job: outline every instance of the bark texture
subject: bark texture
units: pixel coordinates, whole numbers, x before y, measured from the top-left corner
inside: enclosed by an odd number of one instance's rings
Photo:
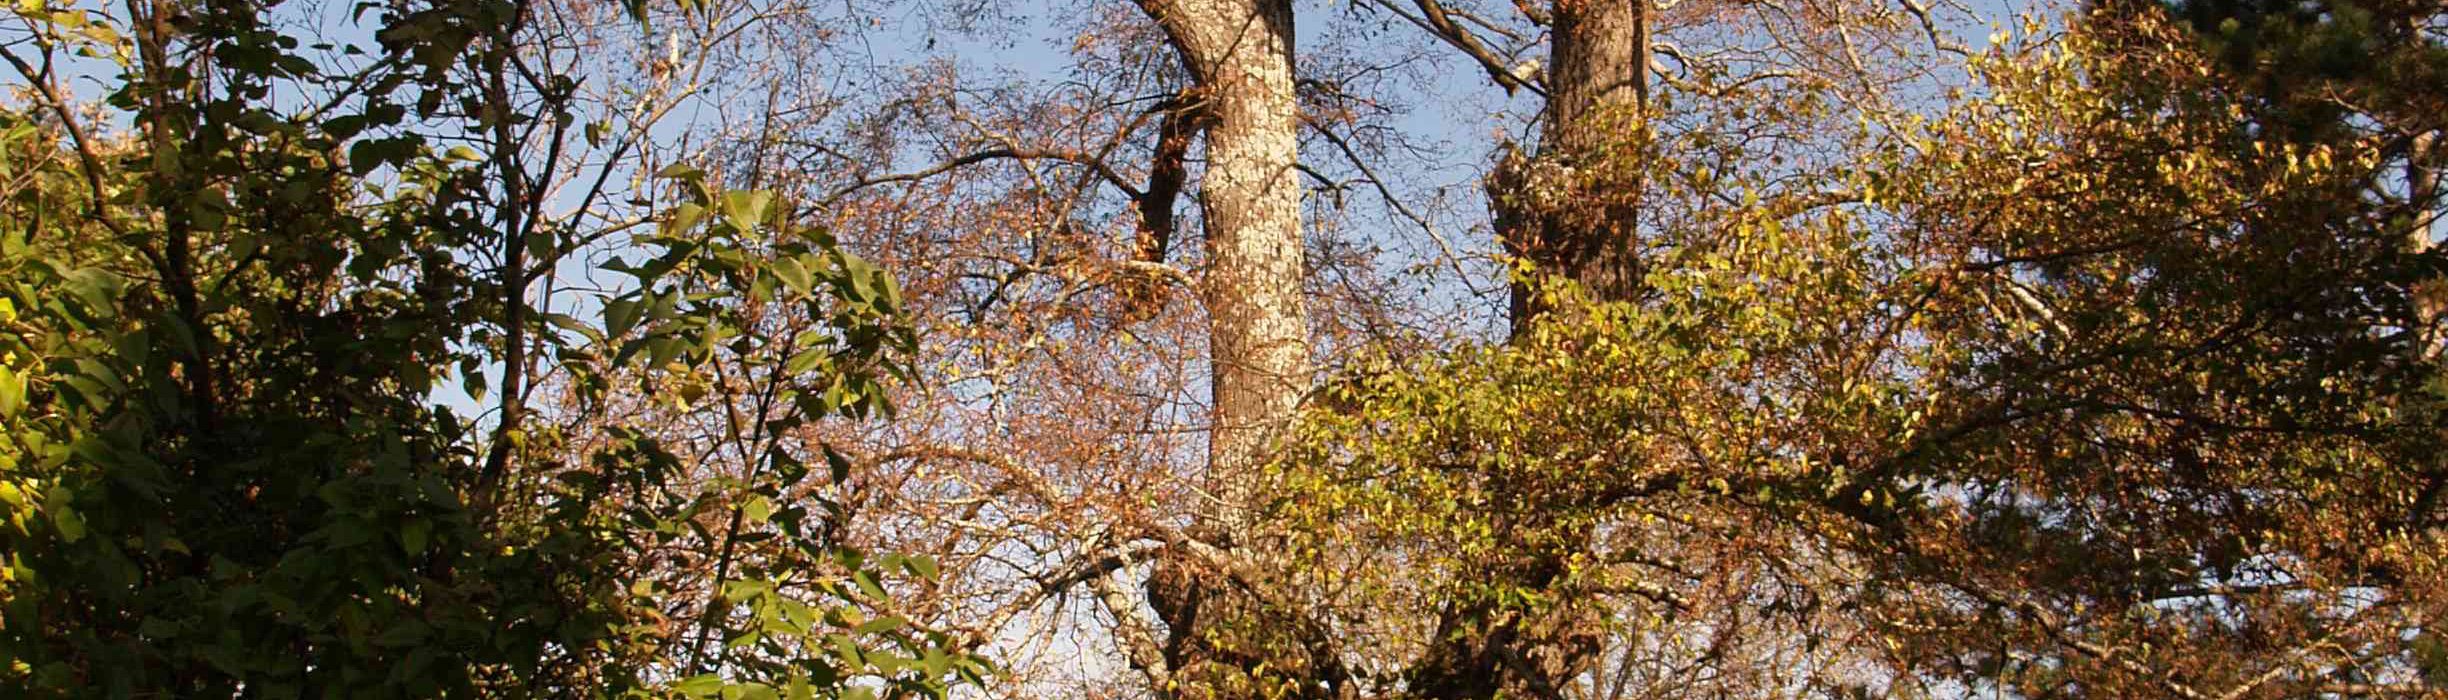
[[[1200,188],[1208,255],[1203,288],[1209,315],[1212,401],[1208,486],[1221,502],[1192,533],[1196,546],[1178,546],[1160,558],[1148,584],[1151,607],[1169,629],[1162,660],[1178,688],[1158,689],[1168,695],[1191,697],[1283,697],[1308,684],[1270,682],[1267,670],[1306,665],[1284,658],[1301,645],[1280,643],[1251,621],[1268,614],[1265,605],[1207,557],[1189,554],[1191,548],[1231,550],[1250,524],[1247,514],[1256,497],[1256,468],[1279,427],[1293,415],[1310,375],[1307,311],[1302,293],[1304,267],[1297,157],[1299,119],[1292,63],[1293,13],[1289,0],[1141,0],[1140,6],[1160,26],[1193,76],[1207,165]]]
[[[1292,63],[1292,9],[1288,0],[1149,0],[1143,4],[1182,53],[1203,95],[1207,166],[1199,195],[1204,213],[1209,260],[1205,283],[1210,317],[1214,435],[1210,447],[1212,471],[1223,487],[1239,480],[1275,426],[1290,416],[1309,376],[1308,318],[1300,287],[1304,268],[1297,161],[1298,118]]]
[[[1602,647],[1603,616],[1573,595],[1561,595],[1550,604],[1532,607],[1475,601],[1454,604],[1441,613],[1434,643],[1407,679],[1417,697],[1453,700],[1495,698],[1562,698],[1574,678],[1588,672]],[[1541,551],[1509,559],[1484,571],[1488,579],[1520,588],[1542,590],[1557,586],[1566,574],[1565,554],[1554,551]]]
[[[1496,229],[1508,252],[1533,264],[1539,273],[1578,281],[1599,300],[1624,301],[1636,296],[1641,275],[1636,247],[1642,184],[1641,165],[1635,160],[1648,92],[1646,69],[1650,57],[1647,0],[1557,0],[1552,12],[1547,115],[1537,153],[1528,156],[1508,149],[1487,182]],[[1546,311],[1532,295],[1532,287],[1517,283],[1512,288],[1511,316],[1517,333]]]

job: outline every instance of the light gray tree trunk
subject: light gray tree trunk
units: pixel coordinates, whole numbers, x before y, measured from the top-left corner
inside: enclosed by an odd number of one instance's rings
[[[1256,458],[1274,427],[1290,416],[1309,379],[1308,318],[1300,286],[1304,269],[1297,157],[1298,117],[1292,63],[1292,9],[1288,0],[1147,0],[1141,4],[1166,32],[1194,75],[1205,128],[1207,165],[1199,196],[1203,205],[1209,261],[1205,279],[1211,334],[1213,417],[1216,427],[1210,449],[1212,470],[1220,481],[1237,481]]]
[[[1258,471],[1269,445],[1293,415],[1311,377],[1308,314],[1302,290],[1305,269],[1297,166],[1299,118],[1293,76],[1293,12],[1289,0],[1141,0],[1140,6],[1160,26],[1194,78],[1191,104],[1204,131],[1206,166],[1198,195],[1203,208],[1208,262],[1203,281],[1209,318],[1212,404],[1207,486],[1219,502],[1192,536],[1207,545],[1175,552],[1161,559],[1149,582],[1150,604],[1170,630],[1162,657],[1179,689],[1158,689],[1165,694],[1196,697],[1277,697],[1280,691],[1251,676],[1260,668],[1283,670],[1285,648],[1247,637],[1260,605],[1234,586],[1211,558],[1190,554],[1189,549],[1212,552],[1244,545],[1260,483]]]

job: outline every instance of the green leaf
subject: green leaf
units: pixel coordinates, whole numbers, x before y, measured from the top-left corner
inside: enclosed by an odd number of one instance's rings
[[[322,124],[323,130],[337,140],[346,140],[355,136],[366,128],[368,121],[367,117],[361,114],[340,116],[326,121]]]
[[[674,163],[661,168],[653,175],[658,178],[682,180],[701,180],[705,175],[704,171],[683,163]]]
[[[69,292],[82,302],[87,312],[99,315],[109,314],[115,307],[120,288],[119,278],[104,271],[88,269],[80,269],[65,273],[62,277]]]
[[[604,313],[606,325],[605,337],[615,338],[624,336],[634,327],[644,311],[643,305],[636,300],[624,299],[615,299],[604,302]]]
[[[767,269],[773,272],[790,289],[803,295],[813,293],[813,279],[811,273],[796,260],[788,256],[777,258],[770,263]]]
[[[765,223],[771,213],[771,204],[774,198],[771,192],[757,190],[725,192],[723,204],[725,216],[744,228]]]
[[[855,301],[872,301],[877,299],[877,291],[874,286],[877,271],[861,258],[844,253],[839,255],[845,276],[851,284],[845,295],[848,299]]]
[[[176,622],[159,618],[147,617],[139,625],[139,633],[144,636],[156,641],[174,638],[180,633],[180,627]]]
[[[680,356],[686,348],[687,343],[679,338],[668,336],[659,336],[646,341],[650,367],[664,367]]]
[[[555,236],[551,230],[541,227],[529,233],[523,241],[530,257],[540,260],[549,259],[554,248]]]
[[[947,675],[949,668],[949,658],[939,649],[929,648],[924,651],[921,661],[921,667],[930,679],[941,678]]]
[[[424,518],[413,518],[402,524],[400,534],[401,542],[405,551],[411,555],[420,555],[425,552],[429,544],[432,527],[431,521]]]
[[[78,375],[95,381],[112,393],[120,393],[126,391],[126,386],[118,371],[99,361],[88,359],[77,359],[74,363]]]
[[[771,516],[773,512],[773,506],[770,500],[761,494],[753,497],[744,505],[742,512],[749,523],[758,524],[766,522]]]
[[[784,370],[791,375],[804,375],[813,370],[831,355],[822,349],[809,349],[797,352],[785,360]]]
[[[708,697],[719,693],[725,685],[724,680],[718,675],[709,673],[696,676],[681,681],[673,685],[674,690],[690,697]]]
[[[170,313],[161,313],[152,317],[150,326],[169,330],[167,336],[177,350],[181,353],[181,357],[195,357],[199,352],[193,330],[187,322],[182,318]]]
[[[844,666],[854,668],[866,665],[863,651],[851,637],[845,634],[834,634],[827,637],[832,653],[842,661]]]
[[[577,334],[591,342],[601,344],[606,338],[601,332],[571,316],[555,313],[550,313],[545,315],[547,321],[557,327]]]
[[[753,647],[765,639],[764,632],[752,629],[725,640],[724,645],[726,649],[739,649]],[[725,690],[725,697],[735,697],[741,688],[735,686]]]
[[[354,517],[343,517],[322,529],[320,533],[326,536],[328,545],[333,549],[343,549],[355,547],[375,540],[379,535],[379,531],[370,528],[364,520]]]
[[[816,621],[816,616],[812,607],[804,603],[786,598],[778,599],[784,622],[789,633],[803,635],[809,631]]]
[[[463,374],[462,388],[472,400],[483,401],[489,390],[489,378],[482,371]]]
[[[845,456],[827,444],[821,444],[820,448],[829,467],[832,483],[837,484],[843,483],[849,477],[852,467],[851,461]]]
[[[86,533],[86,522],[78,512],[64,503],[48,503],[51,518],[63,541],[72,544],[82,540]]]
[[[410,618],[404,618],[396,621],[374,641],[379,646],[393,648],[404,648],[418,645],[427,640],[431,632],[431,628],[423,622]]]
[[[676,207],[671,217],[658,229],[662,234],[668,236],[680,236],[693,229],[706,218],[710,211],[704,207],[693,202]]]
[[[14,417],[24,407],[25,382],[19,375],[5,366],[0,366],[0,418]]]
[[[887,593],[877,580],[868,571],[856,571],[852,573],[852,578],[862,593],[877,601],[889,599]]]
[[[189,221],[194,230],[205,232],[215,232],[223,230],[227,222],[223,207],[219,206],[210,198],[199,198],[192,201],[189,211]]]
[[[382,165],[385,157],[383,150],[372,141],[358,141],[351,144],[348,153],[348,159],[351,173],[358,177],[363,177]]]
[[[932,580],[938,577],[940,570],[938,563],[930,557],[919,555],[914,555],[905,558],[903,563],[905,568],[912,574],[923,579]]]
[[[879,269],[877,275],[881,283],[883,306],[888,310],[898,310],[902,303],[902,293],[895,276],[888,272]]]
[[[907,622],[898,616],[886,616],[855,626],[854,631],[860,634],[871,635],[900,630]]]

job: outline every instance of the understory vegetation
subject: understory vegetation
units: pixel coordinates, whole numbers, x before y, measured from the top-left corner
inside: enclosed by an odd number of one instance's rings
[[[2098,0],[2013,14],[1920,0],[1153,0],[999,4],[760,1],[375,0],[342,7],[270,0],[15,1],[0,23],[0,542],[0,694],[11,697],[1360,698],[2448,698],[2448,257],[2438,249],[2448,108],[2448,9],[2393,0]]]

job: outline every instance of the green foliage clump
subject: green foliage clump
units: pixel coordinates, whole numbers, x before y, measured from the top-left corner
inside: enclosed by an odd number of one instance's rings
[[[890,614],[891,586],[936,574],[927,560],[861,553],[832,540],[803,503],[784,501],[812,471],[777,444],[754,471],[683,495],[674,482],[693,477],[661,442],[629,426],[603,426],[589,438],[538,409],[535,385],[511,383],[489,426],[431,403],[448,377],[553,367],[589,406],[613,387],[703,365],[719,350],[772,358],[771,388],[792,407],[757,427],[888,413],[881,390],[913,343],[892,279],[820,235],[794,229],[770,194],[710,188],[701,173],[669,172],[690,196],[643,245],[662,254],[634,269],[635,289],[603,299],[602,323],[536,309],[530,283],[590,240],[539,222],[531,175],[513,168],[522,140],[482,140],[532,129],[540,117],[481,108],[489,79],[498,98],[523,4],[487,2],[380,11],[383,60],[340,74],[266,21],[270,6],[217,2],[180,19],[179,31],[31,2],[14,6],[47,48],[76,48],[124,71],[110,100],[135,133],[105,134],[55,93],[30,108],[0,111],[0,597],[0,688],[13,697],[774,697],[936,694],[986,672],[982,663]],[[775,306],[815,321],[806,333],[774,340],[740,332],[750,305]],[[287,112],[271,94],[329,83],[353,86],[320,112]],[[567,98],[565,77],[539,77],[534,94],[547,105]],[[431,128],[501,149],[440,148]],[[667,553],[694,546],[710,553],[703,568],[675,563]],[[747,563],[743,540],[791,553]]]
[[[2175,28],[2131,16],[2048,41],[2003,46],[1972,65],[1985,92],[1887,139],[1867,138],[1864,159],[1818,175],[1815,189],[1845,193],[1842,204],[1790,210],[1753,197],[1651,232],[1636,301],[1589,305],[1570,287],[1550,291],[1552,314],[1507,345],[1358,364],[1313,400],[1305,431],[1278,468],[1280,537],[1298,550],[1293,575],[1341,594],[1318,602],[1356,639],[1407,652],[1377,666],[1387,692],[1436,698],[1518,694],[1620,668],[1695,668],[1725,691],[1931,694],[1994,689],[2019,696],[2290,697],[2344,687],[2426,688],[2443,604],[2442,405],[2436,312],[2420,295],[2443,271],[2438,251],[2408,242],[2407,221],[2427,221],[2429,201],[2388,198],[2402,153],[2379,139],[2296,140],[2249,127],[2237,77],[2179,46]],[[1456,677],[1469,668],[1498,669],[1495,680]]]

